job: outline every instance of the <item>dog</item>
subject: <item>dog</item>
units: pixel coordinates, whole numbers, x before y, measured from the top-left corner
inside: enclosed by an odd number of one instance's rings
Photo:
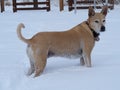
[[[43,72],[47,62],[47,58],[54,56],[69,57],[75,57],[80,58],[80,63],[81,65],[85,65],[87,67],[91,67],[91,53],[93,48],[95,44],[95,41],[99,41],[101,39],[99,38],[100,32],[106,31],[105,30],[105,18],[107,14],[108,7],[104,5],[101,11],[102,12],[95,12],[93,8],[91,7],[89,7],[88,14],[88,19],[85,21],[76,26],[69,30],[60,32],[40,32],[35,35],[30,39],[27,39],[23,37],[21,33],[21,29],[25,27],[23,23],[20,23],[17,28],[17,34],[19,38],[20,39],[28,45],[27,48],[27,54],[29,58],[30,62],[30,68],[28,71],[28,75],[35,73],[34,77],[40,76],[39,75]]]

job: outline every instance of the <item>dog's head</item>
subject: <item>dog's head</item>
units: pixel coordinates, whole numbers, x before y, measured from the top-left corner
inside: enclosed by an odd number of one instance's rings
[[[92,7],[89,7],[88,16],[89,16],[88,21],[90,28],[94,30],[95,32],[99,34],[101,32],[105,31],[105,22],[106,22],[105,18],[107,14],[108,7],[107,6],[103,6],[103,7],[100,13],[96,13]]]

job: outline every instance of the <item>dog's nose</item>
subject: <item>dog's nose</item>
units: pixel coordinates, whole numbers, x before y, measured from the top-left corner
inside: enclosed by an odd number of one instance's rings
[[[101,26],[101,32],[104,32],[105,30],[105,26]]]

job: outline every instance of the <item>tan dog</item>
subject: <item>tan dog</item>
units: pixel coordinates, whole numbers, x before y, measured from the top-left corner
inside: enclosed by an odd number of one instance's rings
[[[99,13],[95,13],[94,9],[91,6],[89,9],[88,15],[89,17],[87,21],[85,21],[78,25],[67,31],[59,32],[42,32],[38,33],[35,35],[30,39],[25,39],[21,34],[21,28],[24,28],[24,24],[22,24],[22,23],[18,25],[17,30],[18,37],[23,41],[28,44],[27,51],[28,56],[30,60],[30,64],[31,66],[28,72],[28,75],[30,75],[35,72],[35,77],[40,75],[43,71],[46,65],[47,59],[49,57],[54,56],[71,57],[79,57],[81,65],[85,65],[84,64],[88,67],[91,67],[91,52],[94,46],[95,42],[99,40],[99,37],[100,31],[105,31],[105,17],[107,14],[107,6],[104,6],[101,12]]]

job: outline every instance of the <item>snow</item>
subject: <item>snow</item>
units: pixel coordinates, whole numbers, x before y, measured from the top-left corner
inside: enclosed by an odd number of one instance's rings
[[[58,8],[54,6],[53,6],[51,11],[50,12],[42,11],[19,11],[15,13],[12,12],[12,8],[10,7],[6,7],[6,11],[2,13],[0,13],[0,30],[1,28],[0,37],[0,90],[120,90],[120,47],[119,49],[120,43],[120,32],[119,28],[120,20],[120,6],[115,6],[115,10],[109,10],[109,12],[106,18],[107,23],[106,24],[106,32],[102,33],[101,32],[100,41],[96,43],[92,53],[92,67],[90,68],[85,67],[79,65],[80,63],[79,59],[70,59],[58,57],[54,57],[49,59],[46,67],[42,75],[36,78],[26,76],[27,71],[29,67],[29,60],[26,54],[26,44],[19,40],[16,33],[16,28],[19,23],[24,23],[26,27],[22,32],[25,37],[28,38],[32,37],[35,33],[42,31],[62,31],[67,30],[87,19],[88,14],[88,10],[78,10],[76,14],[74,14],[74,11],[69,12],[66,7],[64,11],[60,12]]]

